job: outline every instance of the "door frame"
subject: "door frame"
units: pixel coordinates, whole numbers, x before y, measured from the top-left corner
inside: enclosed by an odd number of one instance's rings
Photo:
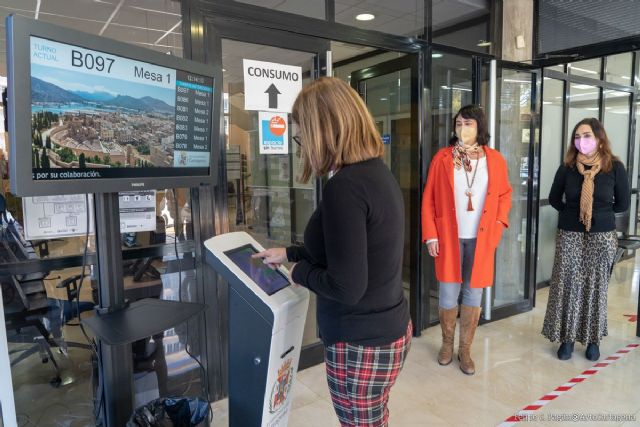
[[[253,26],[249,32],[245,23],[222,17],[202,16],[201,27],[189,30],[198,34],[198,38],[192,38],[191,45],[193,51],[203,53],[201,61],[214,65],[216,69],[222,70],[222,43],[223,39],[300,51],[315,54],[315,60],[312,78],[316,79],[327,72],[326,53],[330,48],[329,41],[270,28]],[[210,388],[216,392],[211,394],[221,398],[226,394],[228,355],[226,350],[228,345],[228,331],[227,284],[221,277],[217,276],[210,294],[216,301],[215,326],[221,331],[215,335],[217,339],[207,341],[210,353],[218,356],[212,358],[208,372]],[[218,184],[214,187],[214,215],[217,220],[216,234],[228,233],[230,229],[228,212],[226,154],[226,144],[219,144],[218,158],[219,170]],[[320,341],[303,347],[300,357],[299,370],[322,362],[324,358],[324,347]],[[322,183],[316,179],[316,204],[320,202]],[[224,128],[221,124],[220,141],[225,141]],[[225,119],[220,108],[221,122]]]
[[[420,141],[422,121],[420,115],[420,81],[419,54],[407,54],[401,57],[358,70],[351,73],[350,85],[363,97],[366,103],[366,94],[361,93],[359,89],[360,84],[370,79],[407,69],[410,70],[411,137],[413,146],[415,141],[415,150],[411,154],[413,165],[417,173],[411,175],[411,192],[410,197],[412,209],[409,215],[410,224],[409,228],[410,232],[410,299],[409,304],[414,336],[420,336],[423,315],[422,310],[422,285],[420,281],[422,260],[421,241],[421,195],[422,191],[421,166],[421,153],[422,145]]]

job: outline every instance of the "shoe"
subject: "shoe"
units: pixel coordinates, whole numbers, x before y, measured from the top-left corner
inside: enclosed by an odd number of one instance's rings
[[[593,343],[589,343],[586,350],[586,358],[591,361],[597,361],[600,357],[599,347],[598,344]]]
[[[475,372],[475,364],[471,357],[470,352],[471,347],[480,316],[481,307],[474,307],[463,305],[461,305],[460,320],[460,333],[458,355],[458,359],[460,363],[460,368],[462,372],[468,375],[473,375]]]
[[[440,324],[442,331],[442,344],[438,356],[438,363],[443,366],[450,364],[453,358],[456,322],[458,311],[458,306],[453,307],[455,308],[447,309],[439,308],[439,314]]]
[[[575,343],[572,342],[568,343],[562,343],[559,348],[557,352],[557,355],[560,360],[568,360],[572,357],[572,353],[574,349],[574,344]]]

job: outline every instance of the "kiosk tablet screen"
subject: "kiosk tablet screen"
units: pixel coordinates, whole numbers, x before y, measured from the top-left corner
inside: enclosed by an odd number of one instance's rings
[[[251,256],[259,252],[251,245],[249,244],[225,252],[225,255],[229,258],[263,290],[266,294],[271,295],[288,286],[290,281],[279,271],[273,270],[259,259],[252,259]]]

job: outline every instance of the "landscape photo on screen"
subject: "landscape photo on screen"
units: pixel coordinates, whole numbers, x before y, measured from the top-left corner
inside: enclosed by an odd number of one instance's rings
[[[158,176],[175,175],[169,168],[190,168],[205,175],[209,168],[211,144],[211,113],[213,89],[213,78],[31,36],[31,126],[33,175],[36,180]]]

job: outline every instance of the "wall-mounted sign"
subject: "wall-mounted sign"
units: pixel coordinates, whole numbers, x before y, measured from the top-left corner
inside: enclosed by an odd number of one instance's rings
[[[259,112],[259,124],[260,154],[288,154],[288,115],[285,113],[281,113]]]
[[[286,112],[290,113],[295,100],[302,87],[302,67],[243,59],[244,73],[245,110],[281,112]]]

